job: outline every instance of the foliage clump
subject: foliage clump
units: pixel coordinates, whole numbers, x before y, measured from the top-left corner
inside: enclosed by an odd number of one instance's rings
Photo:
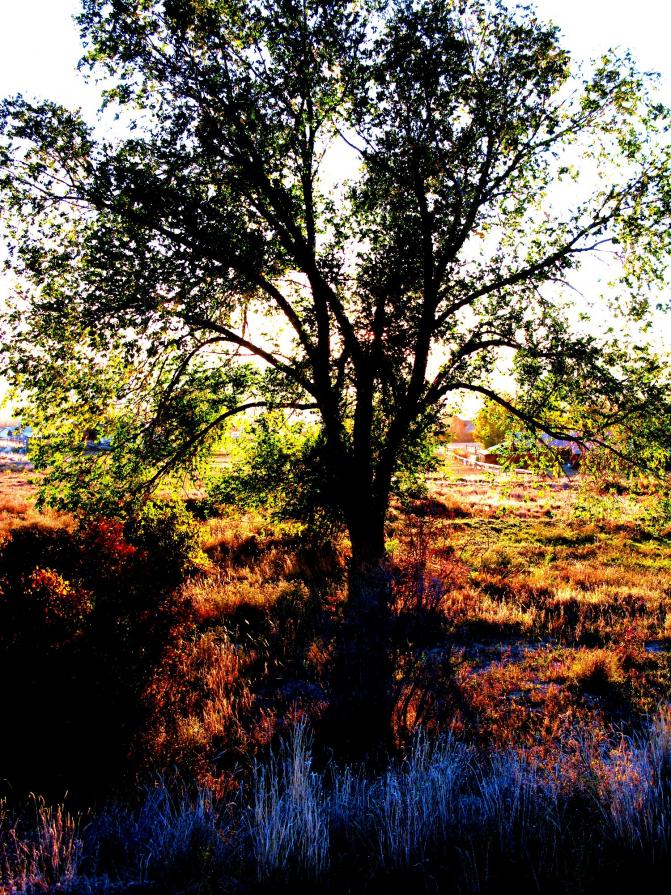
[[[337,485],[333,478],[324,474],[323,453],[328,450],[319,426],[302,421],[290,421],[283,413],[264,414],[248,425],[233,448],[230,467],[212,478],[209,490],[210,499],[218,503],[242,509],[262,509],[275,521],[290,521],[296,523],[309,540],[327,542],[333,540],[343,528],[344,520],[336,493]]]
[[[201,530],[193,515],[186,507],[183,500],[173,499],[157,499],[147,502],[138,513],[129,516],[124,525],[124,536],[130,545],[143,552],[145,556],[152,557],[161,582],[175,584],[207,562],[205,555],[201,548]]]

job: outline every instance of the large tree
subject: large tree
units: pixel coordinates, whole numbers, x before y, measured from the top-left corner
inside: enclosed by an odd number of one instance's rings
[[[609,293],[621,319],[644,324],[654,290],[661,282],[669,239],[669,118],[627,56],[602,59],[585,78],[574,74],[556,28],[540,23],[532,11],[485,0],[328,0],[82,0],[83,67],[101,78],[108,112],[97,128],[55,104],[14,99],[3,104],[2,186],[21,298],[10,324],[13,377],[34,399],[51,440],[42,447],[52,459],[75,448],[73,432],[117,414],[113,450],[103,463],[130,487],[148,487],[204,449],[231,414],[253,407],[304,407],[317,414],[322,431],[318,458],[351,539],[350,621],[344,653],[361,718],[385,714],[384,694],[360,659],[362,641],[382,662],[385,607],[385,519],[398,463],[433,423],[446,397],[463,389],[499,401],[533,428],[552,429],[544,410],[564,404],[581,410],[566,428],[605,442],[614,426],[621,433],[662,436],[668,420],[663,365],[652,353],[626,343],[601,321],[592,331],[585,322],[590,302],[571,288],[587,257],[605,251],[621,274]],[[514,403],[498,394],[493,374],[502,351],[511,360],[520,386]],[[95,489],[89,459],[61,464],[59,476]]]

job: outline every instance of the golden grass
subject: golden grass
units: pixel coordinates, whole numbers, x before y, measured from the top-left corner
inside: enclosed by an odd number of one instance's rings
[[[573,513],[581,494],[573,483],[530,481],[450,470],[431,481],[429,498],[390,511],[389,533],[398,580],[395,586],[397,616],[429,608],[450,639],[452,654],[423,648],[397,656],[399,681],[408,669],[419,669],[420,683],[406,713],[406,722],[474,724],[484,737],[503,744],[548,742],[577,720],[591,719],[616,699],[627,712],[653,712],[670,685],[671,665],[666,649],[671,639],[671,543],[644,539],[633,522],[583,520]],[[172,761],[191,753],[204,753],[223,738],[244,743],[270,735],[273,707],[255,714],[254,675],[304,677],[327,687],[333,655],[333,624],[345,591],[346,541],[331,553],[306,557],[296,536],[287,526],[272,526],[261,513],[234,513],[202,523],[203,544],[211,565],[181,586],[180,603],[189,607],[189,634],[164,658],[146,695],[153,716],[150,753]],[[73,525],[69,516],[34,511],[34,487],[22,472],[10,471],[0,475],[0,534],[34,521],[46,526]],[[292,631],[303,604],[295,593],[305,594],[321,573],[321,629],[310,632],[305,644]],[[427,583],[440,582],[430,608],[411,589],[416,569]],[[261,618],[259,640],[246,626]],[[262,637],[274,638],[272,646],[260,644]],[[429,697],[421,688],[434,687]],[[653,642],[659,651],[645,650]]]
[[[639,523],[645,499],[635,495],[617,496],[620,517],[586,519],[581,508],[589,497],[576,481],[524,481],[460,468],[444,471],[431,482],[430,499],[412,508],[409,516],[397,511],[391,518],[390,531],[395,540],[394,561],[401,566],[421,560],[428,575],[444,579],[444,592],[440,607],[452,628],[452,666],[461,700],[450,702],[443,719],[479,730],[484,738],[500,745],[526,744],[534,748],[583,723],[605,736],[614,711],[617,723],[656,710],[669,694],[671,667],[671,543],[648,538]],[[415,700],[440,704],[435,692],[428,698],[416,695]],[[424,538],[424,552],[416,545]],[[434,667],[438,657],[429,656]]]
[[[496,478],[469,469],[468,475],[447,475],[434,481],[431,492],[436,500],[460,501],[468,514],[461,518],[445,520],[441,536],[470,569],[472,586],[480,595],[480,609],[470,597],[471,608],[502,621],[507,615],[512,623],[519,622],[521,614],[537,636],[558,636],[572,640],[591,637],[604,642],[617,640],[625,629],[634,624],[645,639],[668,639],[671,629],[671,548],[668,542],[641,539],[638,524],[631,521],[643,498],[632,496],[618,496],[618,503],[626,507],[625,517],[591,522],[575,516],[575,508],[586,497],[575,481],[530,482],[525,485],[504,475]],[[493,613],[491,601],[499,605]]]
[[[249,572],[249,577],[241,579],[220,571],[211,576],[203,576],[189,580],[182,588],[183,595],[191,602],[196,616],[201,622],[218,619],[231,615],[241,606],[251,606],[268,609],[277,601],[283,586],[275,581],[265,581],[257,569]]]
[[[12,529],[20,526],[37,524],[50,528],[72,528],[73,520],[70,515],[48,509],[40,511],[35,509],[35,502],[37,487],[34,480],[34,475],[29,469],[5,463],[0,470],[0,535],[9,533]]]
[[[600,690],[623,683],[625,679],[621,661],[617,653],[611,650],[601,649],[585,649],[577,651],[569,663],[566,671],[568,680],[576,683],[585,689]]]

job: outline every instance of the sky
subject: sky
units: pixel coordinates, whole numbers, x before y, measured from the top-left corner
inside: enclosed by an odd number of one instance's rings
[[[97,107],[95,90],[85,86],[74,68],[81,53],[78,34],[71,17],[79,10],[79,0],[0,0],[0,96],[21,92],[27,95],[44,96],[72,105],[81,105],[92,112]],[[560,26],[565,37],[564,44],[579,58],[593,57],[614,46],[630,48],[642,69],[659,71],[663,77],[663,96],[671,104],[671,56],[668,37],[671,24],[671,5],[665,0],[578,0],[537,0],[535,5],[542,19],[551,20]]]
[[[75,68],[82,53],[77,29],[72,17],[79,11],[79,0],[0,0],[0,97],[21,93],[26,96],[52,99],[69,106],[81,106],[89,120],[93,121],[99,100],[95,85],[87,85]],[[596,58],[609,48],[616,47],[630,50],[643,71],[658,71],[661,76],[659,90],[661,99],[671,106],[671,55],[668,36],[671,31],[671,4],[666,0],[565,0],[532,0],[541,19],[559,24],[563,34],[563,44],[578,61]],[[671,318],[659,323],[669,332],[663,334],[663,342],[671,341]]]

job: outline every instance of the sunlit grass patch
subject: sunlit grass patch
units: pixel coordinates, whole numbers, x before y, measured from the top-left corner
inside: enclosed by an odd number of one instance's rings
[[[671,545],[659,540],[634,541],[637,530],[573,519],[568,512],[561,518],[528,518],[513,507],[504,516],[488,519],[476,517],[449,522],[445,538],[471,570],[471,587],[483,597],[469,600],[475,617],[492,600],[531,621],[531,629],[535,637],[548,636],[567,643],[591,642],[595,645],[618,641],[633,623],[647,639],[669,637],[668,618],[671,609]],[[540,502],[545,499],[530,490],[531,498]]]
[[[31,478],[31,474],[25,469],[10,469],[0,470],[0,535],[9,533],[12,529],[22,526],[38,525],[48,528],[72,528],[74,524],[73,518],[67,514],[46,508],[39,511],[35,508],[36,493],[37,489]]]
[[[25,517],[29,509],[29,504],[27,500],[19,496],[4,494],[0,496],[0,520],[10,517]]]
[[[72,891],[71,887],[77,878],[83,847],[78,820],[60,806],[53,807],[46,805],[43,799],[32,797],[31,819],[12,817],[4,800],[0,800],[0,893],[11,893],[58,891]]]
[[[603,693],[624,683],[625,677],[620,658],[617,653],[612,650],[602,649],[585,649],[578,651],[570,661],[567,668],[567,677],[569,681],[574,682],[588,692]]]
[[[225,573],[219,572],[209,576],[201,576],[190,580],[183,586],[182,591],[185,597],[190,600],[197,618],[202,622],[216,620],[230,615],[242,606],[249,606],[268,610],[276,601],[282,590],[282,585],[275,581],[267,581],[257,573],[241,579],[237,579]]]

